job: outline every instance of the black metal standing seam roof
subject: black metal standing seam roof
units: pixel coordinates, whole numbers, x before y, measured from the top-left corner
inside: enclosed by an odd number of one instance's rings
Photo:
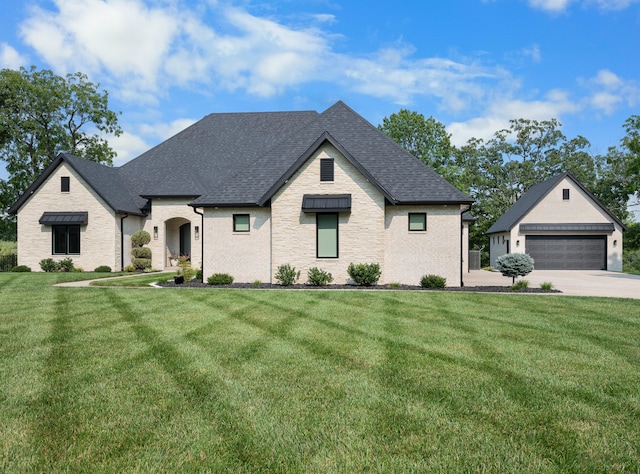
[[[332,195],[328,194],[318,195],[305,194],[303,197],[302,206],[302,211],[308,213],[337,212],[351,212],[351,194],[338,194]]]
[[[566,224],[544,223],[533,223],[529,224],[519,224],[519,232],[612,232],[616,229],[613,223],[604,223]]]
[[[83,211],[81,212],[44,212],[39,221],[40,224],[45,225],[86,225],[88,222],[88,212]]]
[[[569,172],[564,172],[533,186],[514,203],[485,233],[490,234],[502,232],[508,232],[534,207],[553,189],[565,178],[569,178],[586,194],[606,213],[625,231],[627,227],[616,217],[590,192]]]

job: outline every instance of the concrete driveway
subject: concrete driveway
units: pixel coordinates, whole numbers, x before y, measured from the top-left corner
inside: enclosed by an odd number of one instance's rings
[[[603,271],[591,271],[535,270],[524,278],[528,281],[530,287],[539,287],[542,282],[551,282],[554,288],[560,290],[565,295],[615,297],[640,299],[640,275],[631,275],[622,273]],[[501,273],[482,270],[473,270],[463,276],[464,286],[489,286],[494,285],[511,286],[511,278],[502,276]]]

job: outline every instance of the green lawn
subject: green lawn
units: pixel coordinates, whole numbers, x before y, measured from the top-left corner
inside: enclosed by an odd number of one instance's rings
[[[638,472],[640,465],[640,305],[638,301],[557,296],[385,291],[293,291],[51,287],[53,283],[79,274],[0,274],[0,431],[2,472],[345,472]]]

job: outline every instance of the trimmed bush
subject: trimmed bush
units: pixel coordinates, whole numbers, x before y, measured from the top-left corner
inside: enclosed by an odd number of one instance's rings
[[[141,258],[150,259],[151,257],[151,249],[148,247],[133,247],[131,250],[131,255],[135,258]]]
[[[123,271],[128,272],[126,273],[131,273],[136,271],[136,270],[135,266],[131,265],[128,265],[124,267]]]
[[[25,265],[20,265],[13,267],[11,270],[11,272],[30,272],[32,271],[31,268]]]
[[[446,288],[446,279],[447,278],[432,274],[422,276],[420,283],[422,288]]]
[[[133,258],[132,261],[132,265],[134,266],[135,270],[144,270],[151,267],[152,264],[151,259],[145,258]]]
[[[364,286],[371,286],[377,284],[378,281],[381,275],[380,265],[378,263],[364,264],[356,264],[350,263],[348,267],[347,272],[351,278],[357,285]]]
[[[151,240],[150,234],[144,230],[140,230],[135,232],[131,236],[131,243],[133,247],[141,247],[148,244]]]
[[[110,267],[106,265],[102,265],[94,269],[94,272],[99,273],[109,273],[112,271],[111,267]]]
[[[331,273],[327,272],[316,267],[313,267],[308,270],[308,284],[314,286],[325,286],[332,282],[333,280]]]
[[[68,257],[58,262],[59,267],[59,271],[64,272],[71,272],[75,270],[73,262],[74,261],[70,258]]]
[[[203,274],[202,269],[196,269],[195,279],[198,280],[202,281],[203,279]]]
[[[515,253],[503,255],[497,258],[495,268],[502,273],[503,276],[512,277],[512,284],[515,284],[515,278],[518,276],[524,276],[530,273],[534,268],[534,259],[527,254]]]
[[[232,284],[234,279],[231,275],[224,273],[216,273],[208,277],[207,282],[210,285],[228,285]]]
[[[58,262],[55,262],[52,258],[48,258],[40,261],[39,264],[41,268],[42,271],[47,272],[55,272],[59,271],[60,268]]]
[[[283,264],[278,267],[278,270],[274,277],[282,286],[291,286],[297,281],[300,276],[300,271],[296,272],[295,267],[292,267],[288,264]]]

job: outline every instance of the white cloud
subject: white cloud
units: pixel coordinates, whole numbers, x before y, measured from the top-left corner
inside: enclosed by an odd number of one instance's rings
[[[609,70],[599,70],[595,77],[585,81],[581,81],[586,88],[588,93],[586,100],[589,106],[599,112],[610,115],[616,111],[616,109],[623,105],[633,107],[640,103],[640,82],[633,80],[625,80]]]
[[[22,66],[26,66],[27,62],[27,58],[22,55],[13,47],[6,43],[0,43],[0,69],[10,69],[17,70]]]
[[[116,151],[117,155],[113,163],[114,166],[120,166],[148,150],[151,146],[141,136],[124,131],[119,137],[109,137],[109,145]]]
[[[562,12],[568,9],[571,4],[578,3],[586,7],[594,6],[602,10],[621,10],[629,7],[633,4],[640,2],[640,0],[528,0],[529,5],[534,8],[543,10],[554,13]]]

